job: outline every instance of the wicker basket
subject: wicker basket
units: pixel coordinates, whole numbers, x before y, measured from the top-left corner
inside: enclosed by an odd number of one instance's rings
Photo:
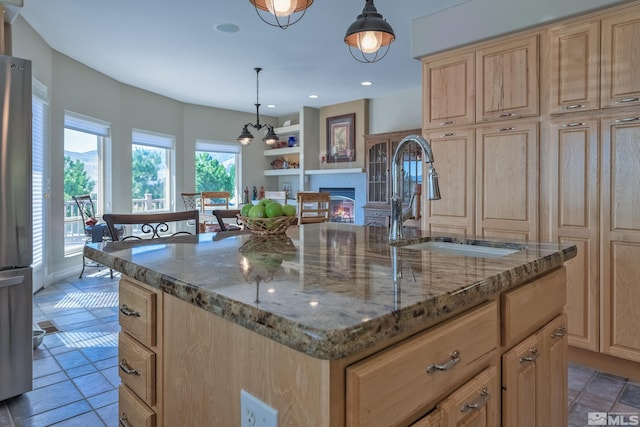
[[[271,218],[250,218],[242,215],[238,215],[239,222],[243,224],[247,228],[254,234],[259,235],[265,235],[282,234],[286,232],[287,228],[297,222],[297,216],[282,216]]]

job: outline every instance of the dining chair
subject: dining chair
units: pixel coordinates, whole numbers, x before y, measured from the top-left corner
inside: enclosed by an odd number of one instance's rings
[[[315,223],[328,222],[329,220],[330,193],[324,192],[298,192],[297,198],[298,224]]]
[[[201,193],[197,192],[192,193],[186,192],[182,192],[181,195],[185,209],[186,211],[192,210],[196,210],[200,209],[199,204]]]
[[[217,191],[213,192],[209,191],[204,191],[200,193],[201,195],[201,209],[203,212],[210,209],[229,209],[229,204],[230,192],[226,191]]]
[[[229,204],[230,192],[226,191],[217,191],[201,192],[201,201],[200,205],[203,215],[200,232],[211,232],[224,231],[227,229],[236,229],[240,227],[225,222],[221,227],[220,223],[223,222],[222,218],[235,218],[235,215],[240,212],[234,209],[226,215],[216,215],[215,211],[229,210]],[[208,210],[215,218],[209,219]]]
[[[265,198],[271,200],[275,201],[280,202],[283,204],[287,204],[287,200],[288,192],[286,191],[265,191]]]
[[[198,235],[200,231],[199,225],[199,216],[200,212],[196,210],[145,214],[104,214],[103,218],[112,235],[118,236],[116,240],[141,239],[150,239],[170,237],[183,234],[190,235]],[[127,226],[127,230],[130,234],[125,233],[121,236],[114,232],[118,226]]]
[[[97,218],[97,214],[91,194],[72,196],[76,204],[80,215],[85,236],[85,244],[112,240],[105,223],[100,223]],[[86,258],[83,252],[82,257],[82,269],[79,276],[80,280],[85,272],[85,267],[96,267],[100,272],[102,265]],[[113,278],[113,270],[110,269],[110,277]]]

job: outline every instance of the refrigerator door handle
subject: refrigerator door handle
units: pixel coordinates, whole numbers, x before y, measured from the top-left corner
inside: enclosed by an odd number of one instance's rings
[[[20,276],[16,276],[4,279],[0,278],[0,288],[14,286],[14,285],[18,285],[24,282],[24,276],[22,275],[18,275]]]

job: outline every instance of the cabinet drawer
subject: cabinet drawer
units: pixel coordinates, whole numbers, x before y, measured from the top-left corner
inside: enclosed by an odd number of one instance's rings
[[[127,281],[121,280],[119,288],[119,302],[120,306],[119,315],[119,320],[121,329],[147,346],[151,347],[156,345],[156,327],[157,295],[153,292]]]
[[[489,364],[490,353],[498,344],[498,315],[495,301],[482,306],[376,354],[347,368],[347,426],[374,425],[395,425],[423,411],[453,385],[462,381]]]
[[[125,384],[150,406],[155,405],[156,375],[156,354],[122,332],[119,335],[119,372],[121,380]]]
[[[473,425],[492,426],[498,426],[500,423],[499,412],[500,390],[498,384],[498,372],[496,367],[492,366],[479,374],[457,390],[444,400],[439,406],[443,416],[443,425],[448,426],[469,426]]]
[[[118,416],[120,425],[125,425],[139,427],[156,427],[156,414],[126,386],[121,384],[119,387],[119,411]]]
[[[506,347],[510,347],[535,331],[559,314],[563,312],[563,308],[566,302],[566,269],[562,267],[554,272],[502,295],[502,344]]]

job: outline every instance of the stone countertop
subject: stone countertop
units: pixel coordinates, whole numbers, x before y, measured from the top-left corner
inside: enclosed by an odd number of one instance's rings
[[[473,243],[491,246],[508,246],[520,250],[513,254],[497,258],[467,257],[388,245],[386,228],[348,224],[326,223],[290,227],[285,235],[265,237],[242,234],[228,235],[211,233],[157,240],[91,243],[83,249],[86,256],[115,270],[283,344],[319,359],[337,359],[351,355],[383,340],[436,323],[479,304],[500,292],[528,281],[542,274],[560,267],[577,253],[576,246],[547,243],[505,244],[501,242],[477,241]],[[462,241],[405,231],[406,243],[434,240]]]

